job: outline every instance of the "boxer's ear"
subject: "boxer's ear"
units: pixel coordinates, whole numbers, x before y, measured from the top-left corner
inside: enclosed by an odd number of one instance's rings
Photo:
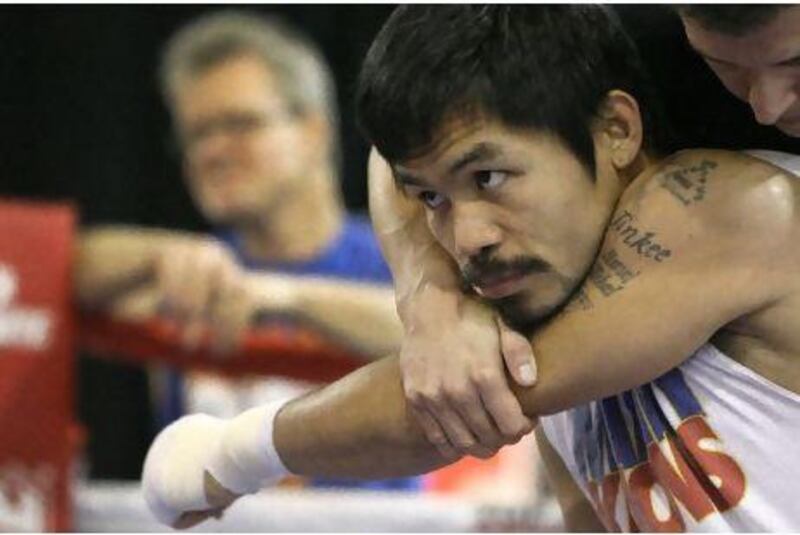
[[[599,141],[607,151],[615,168],[621,170],[632,164],[640,153],[643,145],[643,123],[637,101],[629,94],[620,90],[612,90],[607,94],[598,111],[598,119],[595,126]]]

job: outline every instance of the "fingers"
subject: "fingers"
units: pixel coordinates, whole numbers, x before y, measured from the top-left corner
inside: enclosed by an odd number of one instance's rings
[[[162,250],[159,254],[156,260],[155,278],[161,301],[162,312],[176,319],[180,319],[183,314],[183,307],[180,288],[181,273],[185,270],[185,259],[183,253],[183,248],[177,246],[168,250]]]
[[[186,512],[181,515],[172,525],[173,528],[182,530],[191,528],[203,522],[209,518],[220,518],[222,509],[217,510],[197,511]]]
[[[476,375],[475,381],[483,403],[506,442],[515,442],[533,429],[533,424],[523,413],[521,405],[511,391],[502,367],[487,367]],[[535,364],[531,347],[527,339],[523,336],[507,327],[500,318],[496,317],[501,354],[508,368],[515,371],[515,380],[521,384],[533,385],[535,381]]]
[[[180,290],[185,308],[184,313],[185,326],[184,331],[184,343],[187,348],[194,349],[199,346],[206,328],[210,309],[218,289],[216,285],[223,268],[220,264],[220,259],[213,252],[200,251],[194,255],[186,254],[184,262],[184,275],[180,283]]]
[[[244,332],[250,324],[254,313],[252,302],[242,278],[242,273],[237,270],[225,270],[222,274],[218,285],[217,298],[213,301],[210,316],[210,322],[213,329],[211,342],[213,352],[222,355],[233,352],[240,345]]]
[[[435,446],[438,452],[446,459],[450,461],[456,461],[461,455],[450,443],[447,436],[437,421],[425,410],[419,410],[411,406],[410,408],[416,420],[422,429],[428,441]]]
[[[487,385],[481,389],[481,397],[484,405],[505,439],[515,441],[533,430],[534,424],[523,412],[519,402],[508,387],[503,379],[499,385]]]
[[[225,431],[225,421],[201,414],[184,417],[171,424],[158,434],[149,449],[142,469],[142,493],[146,503],[155,517],[165,524],[186,527],[203,519],[203,515],[190,515],[186,518],[181,518],[183,512],[203,512],[228,503],[210,503],[201,476],[205,467],[217,449],[220,438]]]
[[[203,253],[195,244],[177,243],[162,251],[157,260],[156,269],[156,278],[162,300],[163,312],[179,326],[184,347],[190,350],[194,349],[199,342],[203,332],[202,320],[206,301],[209,297],[207,260],[202,258]]]
[[[182,530],[191,528],[201,523],[210,518],[214,518],[218,520],[222,518],[224,513],[228,506],[220,506],[212,509],[186,512],[182,514],[172,525],[172,528]]]
[[[460,416],[466,427],[477,440],[481,447],[495,452],[504,445],[516,442],[533,429],[532,422],[525,416],[519,403],[507,384],[505,374],[498,368],[485,368],[479,372],[473,372],[470,386],[453,395],[453,388],[444,390],[449,393],[450,404]]]
[[[205,469],[203,484],[206,498],[211,508],[220,512],[232,504],[232,503],[241,496],[229,490],[219,483],[209,471]]]
[[[489,456],[503,445],[516,442],[533,428],[533,423],[525,415],[508,382],[505,367],[509,368],[515,381],[525,386],[532,386],[536,379],[536,368],[532,349],[527,339],[506,326],[491,312],[480,306],[470,306],[466,300],[459,316],[442,322],[448,327],[434,331],[406,329],[400,359],[406,396],[430,441],[438,446],[445,438],[450,446],[458,452],[479,456]]]
[[[485,452],[491,455],[506,443],[492,419],[492,415],[488,412],[481,399],[480,391],[475,387],[469,387],[459,393],[457,399],[451,398],[450,403],[471,435],[476,439],[477,445],[489,451]]]
[[[489,419],[477,395],[453,394],[447,394],[444,388],[428,391],[406,388],[406,395],[413,413],[428,439],[447,460],[454,460],[465,454],[486,458],[491,457],[504,442]],[[474,410],[477,403],[479,410]]]
[[[534,385],[537,379],[537,370],[535,358],[529,340],[522,335],[511,329],[498,317],[496,320],[500,336],[500,340],[501,352],[507,368],[510,374],[519,385],[529,387]]]
[[[436,421],[443,431],[447,439],[449,445],[456,451],[458,456],[466,454],[481,458],[486,458],[490,457],[496,453],[498,447],[491,447],[483,445],[470,430],[468,426],[464,421],[459,413],[452,409],[447,405],[439,405],[434,409],[430,409],[426,412]]]
[[[183,345],[188,350],[195,350],[206,336],[210,335],[212,348],[216,353],[228,353],[237,346],[243,332],[249,323],[251,312],[243,287],[241,271],[228,251],[214,240],[192,238],[183,243],[172,244],[159,255],[156,264],[156,277],[165,314],[176,322],[181,332]]]

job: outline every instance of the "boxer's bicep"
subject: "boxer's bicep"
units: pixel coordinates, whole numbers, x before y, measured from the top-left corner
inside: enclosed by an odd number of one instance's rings
[[[783,225],[781,214],[769,209],[773,200],[763,199],[752,205],[753,190],[734,185],[721,185],[715,195],[698,194],[687,204],[673,193],[676,186],[668,180],[655,178],[624,198],[612,216],[603,245],[586,280],[565,309],[535,334],[532,341],[539,369],[539,383],[534,388],[518,391],[529,414],[551,413],[623,391],[652,380],[684,361],[726,324],[779,299],[786,288],[781,263],[775,255],[789,235],[775,239],[775,230]]]

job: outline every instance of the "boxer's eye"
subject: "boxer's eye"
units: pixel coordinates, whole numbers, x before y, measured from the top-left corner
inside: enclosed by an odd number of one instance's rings
[[[444,196],[433,191],[428,190],[424,190],[417,194],[418,199],[424,203],[427,207],[431,209],[435,209],[442,205],[445,200]]]
[[[507,172],[499,171],[480,171],[475,174],[475,181],[479,189],[484,190],[494,189],[500,186],[505,182],[509,175]]]
[[[779,63],[778,62],[778,66],[791,67],[800,67],[800,55],[783,61]]]

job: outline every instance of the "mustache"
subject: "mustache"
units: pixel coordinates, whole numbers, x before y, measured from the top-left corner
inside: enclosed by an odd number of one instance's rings
[[[518,273],[525,275],[550,271],[552,267],[549,263],[538,257],[521,256],[506,260],[501,260],[484,255],[479,255],[472,258],[469,263],[462,268],[461,272],[463,289],[472,290],[473,286],[480,286],[483,280],[499,277],[512,273]]]

